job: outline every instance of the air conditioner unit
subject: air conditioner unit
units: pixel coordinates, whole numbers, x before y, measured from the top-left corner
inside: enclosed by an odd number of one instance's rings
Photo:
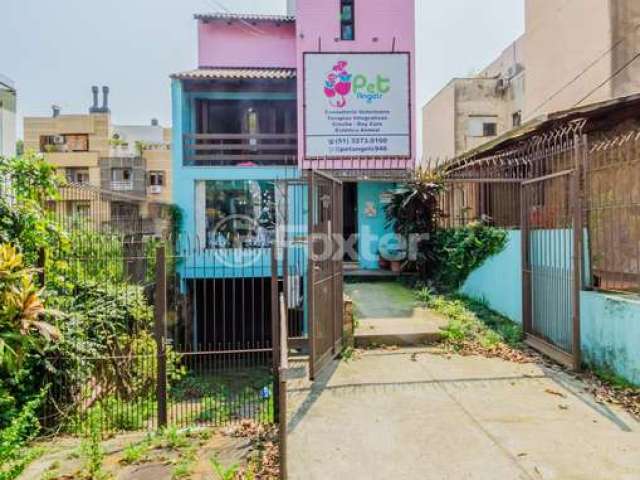
[[[161,194],[162,192],[162,186],[158,185],[154,185],[150,186],[150,193],[153,194]]]
[[[54,135],[52,140],[54,145],[64,145],[65,143],[65,137],[62,135]]]

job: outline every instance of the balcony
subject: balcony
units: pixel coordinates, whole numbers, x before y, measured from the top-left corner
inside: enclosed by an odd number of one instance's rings
[[[297,134],[184,134],[184,166],[293,166],[297,165]]]
[[[102,157],[99,162],[100,168],[101,188],[106,191],[116,192],[143,198],[146,196],[146,163],[143,158],[137,157]]]
[[[134,189],[134,182],[132,181],[111,181],[111,186],[110,190],[112,191],[121,192],[132,192]]]

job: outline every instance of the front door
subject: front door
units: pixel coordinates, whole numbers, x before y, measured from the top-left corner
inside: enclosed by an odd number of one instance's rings
[[[343,184],[343,234],[346,245],[351,236],[354,236],[358,234],[357,201],[357,188],[358,184],[354,182]],[[344,261],[349,262],[357,262],[358,258],[352,258],[349,249],[345,249]],[[351,242],[353,249],[357,254],[357,242]]]

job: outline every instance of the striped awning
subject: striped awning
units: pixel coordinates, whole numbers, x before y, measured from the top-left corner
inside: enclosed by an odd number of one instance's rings
[[[286,80],[296,78],[296,68],[200,68],[193,70],[171,75],[171,78],[182,80],[197,80],[220,79],[253,79],[276,80]]]

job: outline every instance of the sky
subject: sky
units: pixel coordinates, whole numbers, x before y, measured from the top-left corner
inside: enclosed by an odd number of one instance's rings
[[[217,11],[265,13],[284,13],[286,0],[1,0],[0,13],[0,73],[14,79],[18,93],[18,133],[22,135],[22,116],[50,115],[52,103],[61,106],[63,113],[85,113],[91,105],[91,85],[107,85],[111,88],[110,104],[114,124],[145,124],[155,117],[165,126],[170,126],[171,115],[169,74],[196,67],[196,24],[192,14]],[[420,108],[454,76],[466,76],[483,68],[524,31],[524,0],[416,0],[416,32],[417,104]]]

